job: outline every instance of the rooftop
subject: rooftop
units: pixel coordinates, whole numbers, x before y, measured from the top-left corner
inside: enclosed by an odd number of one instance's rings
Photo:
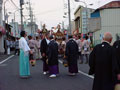
[[[97,9],[102,9],[115,8],[120,8],[120,1],[111,1],[113,2],[109,2],[109,3],[104,5]]]

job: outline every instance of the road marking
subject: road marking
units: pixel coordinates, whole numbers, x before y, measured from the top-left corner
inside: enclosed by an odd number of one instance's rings
[[[88,74],[83,72],[79,70],[78,72],[92,79],[94,79],[94,76],[88,75]],[[64,63],[60,60],[58,61],[62,64]]]
[[[88,75],[88,74],[83,72],[79,70],[78,72],[90,78],[94,79],[94,76]]]
[[[60,60],[58,61],[62,64],[64,63]]]
[[[0,64],[2,64],[7,61],[13,57],[15,56],[13,55],[10,56],[6,59],[0,62]]]

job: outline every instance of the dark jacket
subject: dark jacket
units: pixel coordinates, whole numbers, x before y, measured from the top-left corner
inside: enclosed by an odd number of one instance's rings
[[[78,47],[77,43],[73,40],[72,39],[68,41],[66,45],[65,55],[67,58],[69,66],[70,65],[76,64],[77,66],[78,53]]]
[[[113,47],[111,46],[107,42],[103,42],[103,43],[96,46],[95,47],[91,53],[89,59],[89,64],[90,68],[89,73],[90,75],[94,74],[94,78],[93,89],[91,90],[114,90],[114,78],[115,68],[116,70],[115,65],[115,56],[113,51]]]
[[[46,39],[43,39],[41,42],[41,47],[40,48],[41,54],[45,53],[46,55],[48,47]]]
[[[120,74],[120,40],[116,41],[113,45],[113,46],[115,50],[116,60],[117,58],[116,66],[117,67],[116,74],[117,77],[117,74]],[[116,83],[120,83],[120,80],[116,80]],[[117,79],[117,78],[116,77],[116,79]]]
[[[58,65],[58,45],[55,40],[54,40],[50,41],[50,42],[48,46],[48,53],[47,51],[48,59],[48,64],[49,66]]]

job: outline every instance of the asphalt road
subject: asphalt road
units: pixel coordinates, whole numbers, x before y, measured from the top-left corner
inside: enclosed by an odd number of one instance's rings
[[[65,68],[60,62],[59,67],[60,73],[58,77],[56,78],[49,78],[49,76],[47,75],[43,75],[42,68],[42,61],[37,61],[36,65],[37,66],[29,68],[31,69],[31,76],[33,76],[29,79],[20,79],[19,76],[19,57],[17,56],[15,56],[1,64],[0,65],[0,90],[92,90],[92,88],[93,78],[91,78],[88,76],[84,75],[80,73],[76,76],[73,77],[69,76],[68,75],[67,68]],[[84,65],[79,64],[79,70],[84,72],[87,73],[88,71],[88,65],[82,64]]]

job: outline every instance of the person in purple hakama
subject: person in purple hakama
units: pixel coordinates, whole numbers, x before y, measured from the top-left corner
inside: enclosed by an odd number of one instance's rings
[[[56,77],[57,75],[58,74],[59,74],[58,59],[58,45],[54,39],[53,40],[53,36],[50,36],[50,42],[48,46],[48,54],[47,52],[48,56],[48,59],[49,71],[51,79],[52,77]]]

